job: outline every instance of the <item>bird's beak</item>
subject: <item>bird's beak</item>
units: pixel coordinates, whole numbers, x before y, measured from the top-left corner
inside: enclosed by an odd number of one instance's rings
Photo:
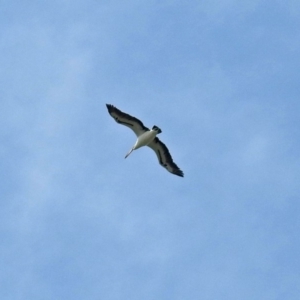
[[[125,159],[129,156],[134,149],[133,148],[126,154]]]

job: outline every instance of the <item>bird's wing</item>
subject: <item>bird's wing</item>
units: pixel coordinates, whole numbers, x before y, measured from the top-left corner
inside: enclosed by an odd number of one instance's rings
[[[155,151],[156,154],[160,164],[173,174],[183,177],[184,175],[182,171],[174,162],[170,154],[168,149],[163,142],[161,142],[156,136],[155,138],[148,146]]]
[[[148,128],[144,126],[142,122],[138,119],[132,116],[121,111],[112,105],[108,104],[106,104],[109,114],[114,118],[117,123],[124,125],[133,130],[136,135],[139,136],[145,132],[150,130]]]

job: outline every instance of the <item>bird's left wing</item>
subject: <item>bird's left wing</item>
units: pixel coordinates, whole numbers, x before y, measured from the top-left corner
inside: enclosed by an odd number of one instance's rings
[[[148,129],[150,128],[145,127],[142,122],[138,119],[130,115],[123,112],[112,105],[108,104],[106,104],[109,114],[114,118],[117,123],[124,125],[133,130],[136,135],[139,136],[145,132],[150,130]]]
[[[168,149],[164,143],[160,141],[156,136],[155,138],[148,146],[155,151],[156,154],[160,164],[170,172],[178,176],[183,177],[184,175],[182,171],[174,162],[170,154]]]

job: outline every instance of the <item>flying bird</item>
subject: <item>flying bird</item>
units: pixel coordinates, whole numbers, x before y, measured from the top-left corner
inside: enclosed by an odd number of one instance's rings
[[[162,142],[155,136],[162,132],[160,128],[154,125],[151,130],[143,125],[143,123],[138,119],[128,114],[121,111],[113,105],[107,104],[106,105],[109,113],[115,120],[118,123],[126,126],[133,130],[137,137],[137,141],[125,157],[126,159],[132,152],[132,151],[144,146],[148,146],[155,151],[160,164],[170,172],[175,175],[182,177],[184,176],[182,171],[174,162],[170,154],[168,149],[163,142]]]

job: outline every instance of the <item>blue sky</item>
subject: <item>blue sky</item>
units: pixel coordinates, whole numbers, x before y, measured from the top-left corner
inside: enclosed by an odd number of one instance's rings
[[[300,292],[300,217],[300,152],[299,133],[300,1],[221,0],[199,1],[81,1],[4,1],[0,2],[0,95],[1,99],[0,120],[1,147],[0,190],[0,299],[104,299],[108,300],[127,299],[199,299],[203,300],[230,299],[298,300]],[[115,123],[106,111],[106,102],[139,118],[149,127],[156,125],[162,129],[161,139],[168,147],[175,161],[185,173],[185,178],[174,176],[161,167],[151,149],[141,148],[124,161],[125,155],[135,142],[135,135],[128,129]]]

